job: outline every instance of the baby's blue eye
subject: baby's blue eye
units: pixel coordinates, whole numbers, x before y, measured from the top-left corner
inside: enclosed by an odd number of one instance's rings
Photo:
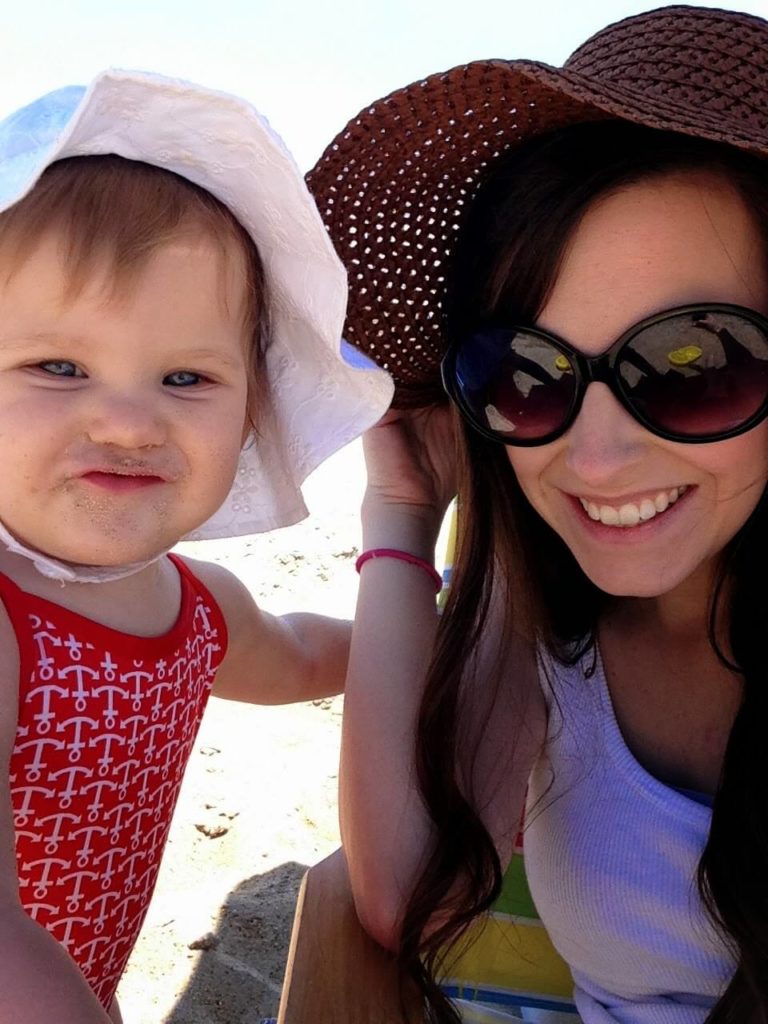
[[[41,369],[54,376],[63,377],[85,377],[83,371],[70,361],[60,360],[48,360],[38,364]]]
[[[191,371],[178,371],[168,375],[163,379],[163,383],[175,387],[189,387],[201,383],[203,379],[200,374],[195,373]]]

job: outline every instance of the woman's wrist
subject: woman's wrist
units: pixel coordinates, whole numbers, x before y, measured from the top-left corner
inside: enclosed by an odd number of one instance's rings
[[[405,563],[417,569],[429,578],[436,593],[439,594],[443,586],[443,580],[431,561],[394,548],[375,548],[364,550],[357,558],[355,565],[358,575],[368,562],[382,558],[389,559]]]
[[[362,517],[363,551],[388,548],[399,550],[432,563],[441,524],[440,518],[434,510],[408,505],[398,505],[366,499],[363,504]]]

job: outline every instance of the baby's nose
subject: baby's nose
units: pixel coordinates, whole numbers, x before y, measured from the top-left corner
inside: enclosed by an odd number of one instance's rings
[[[118,393],[111,390],[101,394],[93,404],[87,425],[87,432],[91,441],[98,444],[108,444],[131,450],[162,445],[167,438],[164,423],[155,404],[146,396],[127,393]]]
[[[587,387],[582,406],[577,417],[567,434],[568,448],[566,458],[569,467],[580,480],[596,488],[614,479],[642,458],[647,449],[648,440],[652,437],[647,430],[634,420],[613,395],[607,385],[595,381]]]

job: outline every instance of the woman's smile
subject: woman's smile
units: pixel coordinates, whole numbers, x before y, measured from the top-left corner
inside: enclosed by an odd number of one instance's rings
[[[591,520],[610,527],[633,528],[642,523],[649,521],[666,512],[687,490],[687,484],[655,491],[642,498],[606,499],[591,497],[578,496],[578,501]]]
[[[681,520],[685,513],[686,503],[685,496],[692,498],[695,493],[696,487],[684,487],[658,491],[654,500],[644,498],[640,503],[628,502],[619,505],[603,503],[599,505],[568,495],[566,499],[574,517],[576,528],[581,530],[590,541],[610,545],[636,545],[659,541],[665,544],[669,542],[667,535],[670,529],[687,528]]]

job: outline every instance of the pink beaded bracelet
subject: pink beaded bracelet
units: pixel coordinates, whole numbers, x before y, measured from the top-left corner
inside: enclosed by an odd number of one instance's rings
[[[367,561],[377,558],[391,558],[405,562],[420,568],[429,575],[435,588],[435,593],[440,593],[443,583],[440,575],[432,564],[426,560],[402,550],[386,548],[376,548],[362,552],[356,560],[355,567],[358,573]]]

